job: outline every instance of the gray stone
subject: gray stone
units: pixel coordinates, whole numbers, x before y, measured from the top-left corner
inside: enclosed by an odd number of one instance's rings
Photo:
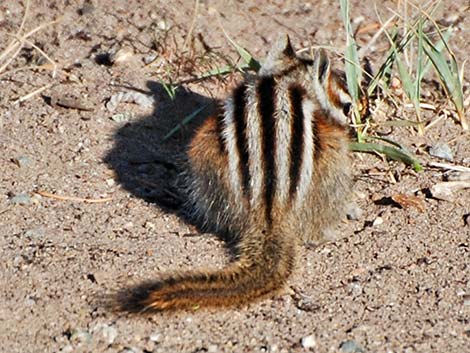
[[[32,202],[32,200],[30,196],[26,193],[20,193],[22,194],[18,194],[10,198],[10,202],[14,204],[23,205],[31,204]]]
[[[19,157],[13,159],[13,160],[18,166],[18,167],[22,168],[29,167],[32,163],[31,159],[29,157],[25,156],[21,156]]]
[[[449,146],[448,145],[444,143],[439,142],[430,147],[429,152],[430,155],[436,157],[444,159],[449,161],[453,161],[453,153]]]
[[[355,341],[351,340],[345,340],[347,341],[343,341],[340,345],[340,349],[342,352],[349,353],[363,353],[364,351],[362,347],[358,345]]]
[[[316,345],[316,341],[314,336],[312,335],[308,335],[310,336],[306,336],[301,339],[301,343],[302,347],[307,348],[314,348]]]

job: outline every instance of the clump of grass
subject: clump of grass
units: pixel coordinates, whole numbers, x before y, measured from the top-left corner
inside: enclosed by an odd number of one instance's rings
[[[10,72],[9,71],[5,71],[9,65],[13,62],[24,47],[26,45],[30,46],[40,53],[51,65],[53,68],[53,77],[55,73],[57,65],[47,54],[28,39],[30,37],[41,30],[60,21],[61,20],[57,20],[45,23],[25,33],[24,30],[29,13],[30,5],[30,1],[26,1],[24,14],[20,26],[15,34],[7,33],[8,36],[12,37],[11,42],[7,46],[0,54],[0,75],[4,75]]]
[[[428,36],[424,36],[424,50],[427,56],[432,63],[438,74],[442,85],[447,95],[455,106],[458,117],[463,129],[468,131],[469,127],[465,115],[463,92],[463,65],[460,73],[459,71],[458,65],[454,54],[448,45],[445,35],[438,29],[440,40],[437,44],[433,44]],[[440,46],[444,46],[449,56],[449,61],[441,50]]]
[[[357,129],[357,138],[359,142],[363,142],[363,129],[361,126],[361,115],[359,107],[360,97],[360,90],[362,78],[362,72],[359,60],[356,41],[355,41],[349,15],[350,11],[350,5],[348,0],[340,0],[341,15],[342,17],[344,26],[346,30],[346,45],[344,57],[345,57],[345,69],[348,88],[353,101],[352,109],[353,121]]]
[[[391,47],[383,59],[379,70],[369,81],[366,87],[362,87],[363,96],[368,102],[379,88],[383,93],[388,94],[393,73],[398,76],[406,96],[413,105],[416,117],[416,122],[401,121],[402,125],[415,126],[420,134],[424,134],[426,125],[422,118],[422,83],[429,70],[433,68],[447,96],[454,105],[459,120],[463,129],[468,131],[468,124],[465,118],[462,82],[463,78],[459,71],[457,61],[449,45],[449,41],[452,33],[450,28],[443,33],[439,25],[431,18],[440,2],[429,2],[427,7],[423,8],[414,7],[417,15],[410,17],[406,13],[402,16],[396,12],[382,27],[380,33],[384,33]],[[354,100],[353,119],[357,141],[351,146],[353,150],[363,152],[374,152],[383,153],[388,157],[411,165],[417,170],[421,169],[419,162],[405,149],[392,146],[368,142],[375,132],[370,128],[369,120],[362,116],[360,108],[361,100],[358,93],[361,88],[361,64],[349,16],[349,0],[340,0],[341,12],[346,33],[345,69],[349,91]],[[403,33],[400,33],[399,24],[403,25]],[[386,27],[394,23],[391,31]],[[437,36],[437,40],[431,39]]]
[[[242,71],[249,70],[258,71],[261,65],[247,50],[240,46],[230,39],[231,44],[233,45],[244,62],[238,66],[226,66],[222,68],[208,71],[198,78],[199,79],[207,78],[212,77],[218,75],[223,75],[232,73],[236,71]],[[181,122],[173,128],[164,136],[163,141],[167,140],[179,131],[185,126],[191,122],[200,113],[206,108],[206,104],[202,106],[197,108],[192,112],[183,118]],[[176,93],[176,90],[173,85],[161,82],[165,90],[171,99],[173,100]]]
[[[12,38],[12,39],[4,49],[0,53],[0,78],[5,76],[12,75],[18,71],[40,69],[52,69],[52,78],[55,78],[57,67],[56,62],[51,58],[41,49],[32,42],[29,38],[33,36],[36,33],[53,24],[60,22],[60,19],[43,24],[27,32],[25,30],[26,23],[29,15],[30,5],[30,1],[28,0],[25,4],[25,9],[22,21],[16,33],[6,33],[6,35]],[[39,53],[50,64],[38,66],[38,65],[18,67],[7,70],[15,61],[20,53],[27,45]],[[48,83],[16,99],[11,103],[14,105],[23,102],[43,92],[53,86],[53,83]]]
[[[212,69],[198,76],[195,80],[201,80],[216,76],[228,75],[238,71],[243,72],[250,70],[256,72],[260,69],[261,65],[259,61],[254,58],[246,49],[239,45],[229,37],[222,27],[221,27],[227,39],[235,49],[242,60],[242,63],[238,65],[230,64],[225,66]],[[195,109],[195,110],[183,118],[181,122],[173,128],[164,136],[163,141],[167,140],[174,135],[195,118],[208,106],[204,105]],[[174,85],[161,82],[165,90],[171,99],[173,100],[176,92],[176,89]]]

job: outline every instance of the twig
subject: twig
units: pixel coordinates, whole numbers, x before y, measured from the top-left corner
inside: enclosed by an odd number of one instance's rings
[[[432,167],[444,169],[457,171],[464,172],[470,172],[470,168],[462,166],[453,165],[445,163],[433,162],[429,162],[427,166]]]
[[[25,101],[38,94],[51,87],[53,85],[51,84],[47,84],[27,94],[26,95],[19,98],[12,103],[15,104]]]
[[[30,41],[25,38],[22,38],[17,35],[12,35],[20,42],[22,42],[22,47],[24,42],[36,50],[52,64],[53,68],[53,70],[52,77],[55,78],[56,71],[57,65],[54,60],[49,57],[43,50]]]
[[[17,44],[18,46],[18,47],[15,53],[6,61],[4,65],[0,67],[0,73],[12,62],[22,49],[22,45],[18,45],[22,43],[17,42],[16,43],[6,50],[5,50],[4,54],[14,49]],[[1,56],[0,58],[0,62],[2,60]]]
[[[77,197],[71,196],[62,196],[50,193],[45,191],[40,190],[38,191],[33,192],[44,197],[52,198],[57,200],[68,201],[78,201],[88,203],[102,203],[107,202],[112,200],[112,198],[111,197],[98,199],[84,198]]]
[[[60,22],[61,18],[44,24],[37,27],[29,32],[20,37],[19,31],[15,37],[15,39],[9,45],[0,55],[0,63],[11,51],[16,50],[12,56],[8,58],[5,64],[0,67],[0,73],[10,64],[12,60],[16,57],[23,47],[24,43],[26,39],[42,29],[53,24]]]
[[[17,32],[17,34],[20,34],[22,31],[26,22],[30,6],[30,2],[31,1],[27,0],[26,5],[25,12],[23,16],[22,21],[19,28]],[[0,61],[12,50],[13,50],[17,43],[14,41],[12,41],[7,47],[4,51],[0,56]],[[15,54],[13,57],[14,57],[17,55]],[[1,69],[0,71],[1,73]]]
[[[379,37],[396,17],[396,15],[392,15],[385,23],[381,23],[381,28],[374,35],[365,46],[361,48],[358,52],[358,57],[363,58],[369,50],[372,45],[376,42]]]
[[[194,13],[193,20],[192,22],[189,30],[183,47],[186,49],[192,37],[192,33],[194,29],[196,22],[198,14],[199,2],[199,0],[196,0],[195,3]]]

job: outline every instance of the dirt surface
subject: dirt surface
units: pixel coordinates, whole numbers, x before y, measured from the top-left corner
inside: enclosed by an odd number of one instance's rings
[[[241,308],[135,316],[111,314],[100,303],[99,298],[123,285],[150,278],[159,271],[211,265],[221,266],[229,260],[224,243],[212,235],[202,233],[179,217],[169,186],[176,172],[170,163],[181,151],[195,125],[209,114],[215,98],[221,98],[240,78],[239,74],[199,81],[191,79],[237,60],[237,54],[219,28],[219,20],[230,37],[260,59],[279,32],[289,32],[297,49],[313,43],[327,45],[341,52],[344,47],[344,33],[336,1],[267,1],[247,2],[201,1],[196,19],[193,1],[32,1],[23,34],[43,24],[0,76],[0,250],[0,352],[284,352],[469,352],[470,340],[470,189],[457,191],[446,201],[431,197],[431,187],[448,177],[445,169],[427,167],[431,161],[470,167],[470,138],[452,118],[452,108],[430,83],[425,95],[431,104],[443,104],[450,114],[426,112],[426,119],[444,115],[421,137],[408,128],[395,128],[387,135],[414,152],[426,167],[418,174],[402,163],[388,162],[374,155],[354,155],[357,202],[363,212],[355,219],[341,222],[342,241],[302,249],[297,272],[281,295]],[[470,24],[466,0],[448,2],[434,17],[440,22],[454,22],[457,29],[451,43],[459,63],[470,53]],[[0,6],[0,50],[5,49],[19,29],[25,9],[24,2],[4,1]],[[355,26],[377,21],[375,6],[387,18],[387,7],[396,9],[396,2],[351,1]],[[454,153],[452,163],[429,156],[428,148],[439,142],[446,143]],[[196,110],[201,110],[194,122],[165,140],[164,136],[179,122]],[[387,47],[385,38],[377,42],[370,55],[372,64]],[[417,197],[416,206],[406,201],[401,206],[391,199],[401,193]],[[375,30],[361,33],[361,43],[368,43]],[[132,92],[131,96],[115,96],[116,106],[107,103],[118,92]],[[48,55],[58,66],[54,67],[32,44]],[[187,82],[175,89],[169,83]],[[467,97],[470,91],[467,81],[463,90]],[[376,120],[392,119],[376,113]],[[26,96],[39,89],[45,89],[30,97]],[[470,78],[468,63],[464,74]]]

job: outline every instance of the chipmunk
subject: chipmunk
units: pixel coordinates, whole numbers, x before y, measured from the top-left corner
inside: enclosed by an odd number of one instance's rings
[[[182,178],[187,198],[186,207],[198,221],[209,229],[234,241],[236,256],[234,261],[221,270],[199,270],[163,275],[157,279],[123,291],[118,299],[119,309],[134,312],[237,305],[246,303],[273,293],[282,288],[294,270],[297,247],[304,241],[322,242],[331,236],[330,228],[337,222],[343,213],[351,186],[351,172],[348,151],[347,116],[352,102],[340,73],[332,70],[329,59],[323,50],[317,51],[313,60],[297,56],[288,37],[284,35],[274,45],[257,75],[248,78],[236,88],[224,103],[221,114],[209,117],[196,132],[189,145]]]

